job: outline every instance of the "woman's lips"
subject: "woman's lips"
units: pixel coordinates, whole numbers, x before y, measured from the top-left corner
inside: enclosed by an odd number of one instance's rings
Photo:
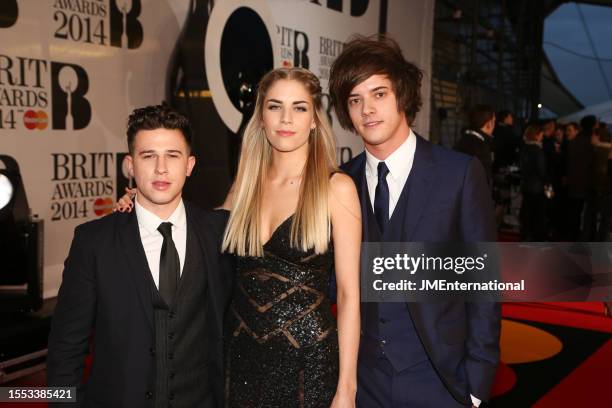
[[[287,137],[292,136],[296,133],[292,131],[285,131],[279,130],[275,132],[280,136],[283,137]]]

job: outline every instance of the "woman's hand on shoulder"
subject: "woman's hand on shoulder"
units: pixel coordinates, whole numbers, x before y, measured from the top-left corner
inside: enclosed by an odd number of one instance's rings
[[[129,189],[131,188],[126,187],[125,190],[126,192],[113,207],[113,212],[117,211],[120,212],[128,212],[128,213],[132,211],[134,205],[133,201],[136,195],[136,188]]]

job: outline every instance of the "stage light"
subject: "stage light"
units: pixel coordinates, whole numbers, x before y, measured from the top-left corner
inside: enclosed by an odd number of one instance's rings
[[[0,306],[0,313],[9,313],[36,310],[42,305],[43,253],[43,224],[42,220],[33,219],[28,204],[23,183],[17,162],[14,158],[6,155],[0,155]]]
[[[4,209],[8,205],[12,198],[14,193],[14,189],[12,184],[7,176],[0,172],[0,210]]]

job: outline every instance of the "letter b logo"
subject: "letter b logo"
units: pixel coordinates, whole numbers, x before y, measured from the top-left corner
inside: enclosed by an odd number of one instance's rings
[[[91,119],[91,106],[89,102],[85,97],[89,87],[89,80],[86,71],[78,65],[65,63],[51,62],[51,72],[52,82],[51,86],[52,98],[52,125],[53,129],[61,129],[78,130],[86,127],[89,123]]]
[[[138,18],[141,12],[141,0],[110,0],[110,41],[112,46],[121,48],[136,49],[143,43],[143,28]]]
[[[15,24],[18,18],[18,7],[17,0],[0,0],[0,28],[6,28],[10,27]]]

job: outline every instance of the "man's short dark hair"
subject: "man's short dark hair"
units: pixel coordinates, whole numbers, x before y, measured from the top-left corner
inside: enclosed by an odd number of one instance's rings
[[[580,124],[582,130],[585,134],[586,136],[590,137],[597,123],[597,119],[596,116],[592,115],[589,115],[585,116],[581,119]]]
[[[373,75],[386,75],[391,82],[397,101],[399,112],[404,112],[408,121],[412,122],[421,108],[422,102],[420,90],[423,73],[417,66],[405,60],[398,44],[392,39],[388,37],[370,38],[362,36],[356,36],[347,43],[342,52],[333,63],[330,72],[329,88],[333,104],[340,124],[343,128],[355,132],[348,110],[348,99],[353,88]]]
[[[191,152],[192,140],[192,131],[190,122],[184,115],[166,105],[155,105],[135,109],[130,115],[128,119],[127,132],[128,149],[130,154],[133,154],[133,147],[135,135],[142,130],[153,130],[163,128],[163,129],[176,130],[180,131],[183,135],[190,153]]]
[[[470,109],[468,116],[468,125],[470,129],[477,130],[481,128],[489,121],[495,117],[495,110],[489,105],[483,104],[479,104]]]

